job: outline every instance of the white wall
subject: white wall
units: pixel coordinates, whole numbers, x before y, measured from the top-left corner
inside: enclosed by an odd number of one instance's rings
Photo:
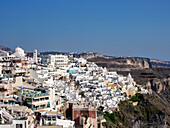
[[[57,125],[62,125],[63,127],[64,128],[73,128],[73,127],[75,123],[74,121],[66,120],[57,119]]]

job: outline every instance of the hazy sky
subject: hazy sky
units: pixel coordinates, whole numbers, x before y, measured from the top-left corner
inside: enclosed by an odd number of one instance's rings
[[[18,45],[26,51],[33,51],[35,48],[39,51],[48,51],[53,50],[67,52],[85,52],[89,51],[98,52],[106,55],[119,56],[138,56],[154,58],[165,60],[170,60],[170,0],[0,0],[0,44],[14,49]]]

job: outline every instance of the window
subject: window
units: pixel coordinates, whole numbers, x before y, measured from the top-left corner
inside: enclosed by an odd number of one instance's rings
[[[55,121],[56,119],[55,115],[54,117],[53,115],[52,120]]]
[[[44,99],[45,98],[40,98],[40,101],[43,101]]]
[[[22,128],[22,124],[16,124],[16,128]]]
[[[79,117],[79,114],[77,114],[77,117]]]
[[[45,100],[48,100],[49,98],[50,97],[45,97]]]
[[[83,113],[82,112],[81,117],[83,117]]]
[[[51,117],[48,117],[48,121],[51,121]]]
[[[94,115],[93,113],[93,117],[96,117]]]

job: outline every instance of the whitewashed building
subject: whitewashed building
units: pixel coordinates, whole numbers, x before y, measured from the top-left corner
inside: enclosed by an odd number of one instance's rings
[[[68,67],[68,60],[69,60],[67,55],[46,55],[42,57],[42,63],[46,65],[51,65],[56,68],[58,67],[59,68],[64,68]]]

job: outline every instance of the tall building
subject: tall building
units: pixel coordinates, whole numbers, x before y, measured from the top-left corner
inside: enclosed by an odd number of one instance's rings
[[[52,67],[64,68],[68,66],[68,56],[66,55],[46,55],[42,57],[42,63],[44,64],[54,66]]]
[[[35,49],[33,53],[33,62],[36,63],[38,62],[37,59],[38,61],[37,56],[37,50]]]
[[[25,98],[24,102],[26,102],[27,106],[33,110],[34,112],[38,112],[44,110],[49,110],[50,108],[50,100],[49,98],[50,94],[47,90],[43,89],[39,89],[34,91],[23,92],[23,95]]]

